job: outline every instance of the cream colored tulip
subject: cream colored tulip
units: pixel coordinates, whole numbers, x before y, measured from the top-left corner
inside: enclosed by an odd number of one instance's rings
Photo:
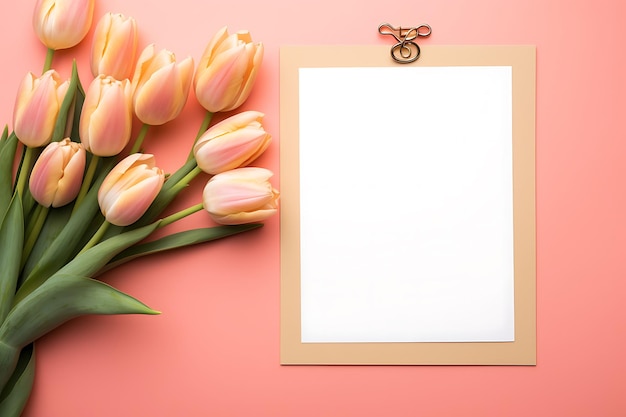
[[[94,77],[101,75],[107,75],[119,80],[130,79],[133,73],[136,56],[138,39],[136,21],[131,17],[127,17],[121,14],[105,13],[96,26],[94,33],[91,51],[91,70]]]
[[[135,112],[140,121],[148,125],[160,125],[172,120],[178,116],[186,103],[193,75],[193,59],[189,57],[177,63],[174,53],[167,50],[156,51],[154,45],[150,45],[144,49],[137,62],[132,82],[134,89],[133,103]]]
[[[14,108],[13,127],[16,135],[23,144],[30,147],[41,147],[47,145],[51,139],[60,108],[69,86],[69,81],[62,81],[58,73],[54,70],[49,70],[38,78],[32,73],[26,74],[19,87]]]
[[[83,40],[90,28],[92,23],[95,0],[37,0],[33,15],[33,27],[37,35],[43,44],[48,48],[54,50],[71,48]]]
[[[87,151],[99,156],[113,156],[119,154],[130,141],[132,126],[132,87],[128,79],[120,81],[109,76],[99,75],[92,82],[87,90],[80,119],[79,130],[80,138]]]
[[[211,112],[230,111],[242,105],[250,94],[260,68],[264,52],[263,43],[253,43],[250,33],[246,31],[242,31],[229,35],[226,26],[217,32],[207,46],[201,58],[194,77],[194,90],[199,103],[207,110]]]
[[[110,172],[104,180],[98,192],[98,200],[102,214],[108,222],[118,226],[127,226],[138,220],[146,211],[155,199],[162,187],[164,180],[164,172],[155,165],[155,157],[150,154],[135,153],[130,155],[118,163]]]
[[[271,135],[266,132],[262,125],[263,114],[255,111],[247,111],[230,117],[218,123],[206,131],[198,140],[194,146],[194,155],[200,169],[209,174],[215,174],[240,167],[247,166],[264,152],[270,144]]]
[[[61,207],[73,201],[79,193],[84,173],[86,160],[86,153],[82,145],[66,138],[61,141],[50,143],[43,151],[37,160],[32,170],[29,182],[30,191],[35,200],[44,207]]]
[[[255,167],[245,167],[217,174],[208,181],[203,192],[203,203],[204,207],[214,221],[221,224],[229,225],[249,223],[262,221],[274,215],[278,209],[279,192],[273,187],[269,180],[273,174],[267,169]]]

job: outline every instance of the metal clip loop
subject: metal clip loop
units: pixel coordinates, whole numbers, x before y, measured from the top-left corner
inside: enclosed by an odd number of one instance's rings
[[[415,61],[419,58],[421,51],[419,45],[413,41],[419,37],[428,37],[432,32],[431,27],[427,24],[422,24],[418,26],[409,28],[394,27],[387,23],[382,23],[378,28],[379,33],[383,35],[388,35],[392,36],[396,39],[397,43],[392,46],[390,51],[392,59],[398,63],[410,63]]]

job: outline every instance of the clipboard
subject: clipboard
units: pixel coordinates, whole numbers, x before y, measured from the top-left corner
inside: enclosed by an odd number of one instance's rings
[[[535,88],[536,54],[534,46],[423,46],[419,60],[402,66],[390,59],[388,46],[285,46],[280,51],[281,288],[280,361],[282,365],[536,365],[535,116]],[[328,242],[342,239],[342,224],[349,223],[351,206],[349,201],[337,205],[343,209],[335,213],[329,208],[317,221],[319,207],[337,204],[343,195],[341,190],[326,194],[320,181],[331,189],[342,175],[315,175],[342,164],[345,173],[361,154],[352,152],[359,141],[343,147],[320,141],[325,148],[316,150],[310,130],[322,137],[327,116],[312,122],[309,112],[321,108],[319,99],[307,102],[327,80],[341,86],[364,70],[364,75],[362,90],[360,101],[368,101],[368,89],[383,82],[367,83],[381,76],[411,83],[433,74],[435,81],[425,82],[408,106],[391,101],[371,103],[373,109],[387,109],[336,121],[334,127],[340,129],[342,124],[370,124],[382,130],[363,147],[384,149],[386,126],[393,126],[393,138],[402,140],[404,124],[411,133],[404,139],[412,142],[389,142],[398,152],[384,155],[387,159],[398,157],[401,165],[410,167],[376,186],[392,185],[393,190],[413,189],[413,183],[421,183],[415,204],[405,198],[388,204],[382,195],[369,199],[380,208],[370,210],[364,219],[377,219],[374,229],[354,224],[348,233],[370,235],[386,230],[386,217],[396,230],[415,221],[420,225],[408,229],[408,238],[398,250],[405,251],[402,263],[409,257],[437,257],[450,244],[457,255],[439,260],[424,269],[415,271],[411,262],[394,272],[401,277],[389,278],[388,267],[368,266],[385,248],[352,259],[341,275],[334,276],[329,284],[324,274],[342,261],[309,236],[331,216],[344,217],[327,236]],[[449,101],[436,107],[437,91],[428,91],[429,83],[446,88],[461,76],[466,78],[457,85],[471,99],[469,107],[483,105],[500,119],[492,135],[496,139],[485,143],[479,151],[450,134],[451,145],[444,145],[435,128],[426,129],[429,120],[419,119],[420,112],[431,104],[440,113],[455,102],[454,89],[446,93]],[[466,257],[475,228],[467,228],[457,240],[457,228],[447,226],[450,218],[444,217],[437,223],[444,233],[428,230],[431,218],[413,219],[413,206],[422,217],[438,216],[438,210],[449,211],[462,230],[474,218],[450,206],[465,206],[467,200],[482,224],[499,217],[484,242],[486,249]],[[472,90],[463,90],[467,84],[483,83],[488,91],[492,80],[503,79],[504,87],[493,91],[497,101],[482,100],[483,89],[472,99]],[[422,166],[441,159],[429,169],[459,161],[432,175],[420,170],[412,180],[411,158],[402,154],[418,155]],[[407,304],[409,313],[399,308],[397,315],[380,319],[368,309],[383,297],[391,297],[380,311]],[[367,290],[348,270],[362,275],[374,270],[372,282],[378,294],[370,294],[352,306]],[[484,288],[475,291],[477,300],[454,312],[458,303],[465,303],[456,285],[473,293],[473,278]],[[411,314],[412,297],[447,317],[429,322],[427,309]],[[384,281],[409,282],[407,298],[402,290],[386,295]],[[450,294],[422,296],[422,290],[439,286],[450,289]],[[473,127],[475,141],[482,142],[482,126],[491,125],[490,119]],[[451,114],[450,126],[472,122],[461,119],[462,109]],[[341,88],[335,87],[325,93],[329,103],[347,99],[333,96]],[[465,165],[460,147],[472,157],[487,159]],[[364,172],[362,160],[355,170],[364,176],[377,174],[375,168]],[[461,205],[445,196],[449,191],[460,195]],[[495,300],[481,296],[497,285]],[[408,188],[395,188],[400,176],[410,184]],[[347,278],[348,285],[336,290],[332,285]],[[463,334],[463,319],[473,331]],[[450,181],[440,179],[450,171],[454,172]],[[472,198],[472,186],[478,186],[477,198]],[[459,258],[463,266],[448,269]],[[485,187],[495,176],[503,179]],[[368,316],[366,323],[358,323],[360,316]],[[386,334],[395,325],[399,333]],[[376,151],[364,154],[375,160]],[[324,201],[325,195],[332,196],[336,201]],[[470,239],[460,246],[454,243],[464,239]],[[349,181],[360,183],[358,174]],[[451,234],[439,242],[439,235]],[[352,305],[343,310],[343,301]],[[483,166],[494,168],[483,173]],[[351,333],[362,326],[362,333]]]

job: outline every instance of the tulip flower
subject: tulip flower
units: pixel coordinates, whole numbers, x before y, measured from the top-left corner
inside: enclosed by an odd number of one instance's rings
[[[262,43],[253,43],[249,32],[242,31],[229,35],[226,26],[216,33],[207,46],[202,56],[194,77],[194,89],[198,100],[203,107],[210,112],[228,111],[239,107],[248,97],[254,84],[263,56],[264,49]]]
[[[35,200],[44,207],[62,207],[75,199],[79,191],[82,182],[86,160],[86,153],[82,145],[66,138],[61,141],[50,143],[42,152],[34,166],[29,181],[30,191]]]
[[[77,45],[86,35],[91,27],[95,0],[37,0],[33,15],[33,26],[36,33],[43,44],[48,48],[52,50],[66,49]]]
[[[16,135],[22,143],[29,147],[38,147],[45,146],[50,142],[61,105],[69,86],[69,81],[62,82],[58,73],[54,70],[48,70],[42,76],[37,77],[32,73],[28,73],[22,81],[19,87],[14,108],[13,127]]]
[[[132,126],[132,87],[128,79],[121,81],[117,80],[110,76],[99,75],[91,83],[86,93],[79,125],[79,132],[80,138],[86,150],[98,156],[113,156],[119,154],[130,141]]]
[[[144,49],[137,62],[132,82],[134,89],[133,102],[136,116],[146,125],[160,125],[172,120],[178,116],[186,103],[193,74],[193,60],[190,56],[178,63],[174,54],[167,50],[156,51],[154,45],[150,45]]]
[[[135,153],[130,155],[118,163],[106,177],[100,187],[98,194],[98,200],[101,211],[109,223],[119,226],[127,226],[138,220],[145,212],[159,193],[164,181],[164,174],[162,170],[155,166],[155,157],[150,154]]]
[[[242,224],[265,220],[277,212],[279,193],[269,182],[272,172],[264,168],[252,167],[245,167],[224,172],[216,175],[207,182],[203,192],[203,203],[204,207],[215,222],[226,225]]]
[[[230,117],[218,123],[206,131],[198,140],[194,146],[194,155],[199,168],[206,173],[215,174],[236,168],[246,166],[253,161],[267,149],[271,140],[271,135],[264,130],[261,122],[264,114],[254,111],[247,111]]]
[[[136,21],[131,17],[127,17],[121,14],[106,13],[100,20],[95,28],[91,53],[91,70],[94,77],[101,74],[111,76],[116,79],[121,80],[132,77],[136,55],[137,45],[137,28]]]

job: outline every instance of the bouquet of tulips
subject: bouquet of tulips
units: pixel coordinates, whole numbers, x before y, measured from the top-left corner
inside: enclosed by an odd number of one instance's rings
[[[235,110],[248,98],[262,60],[263,44],[253,42],[247,31],[231,34],[224,28],[217,32],[208,44],[196,68],[191,57],[178,61],[172,52],[149,45],[138,55],[137,26],[135,19],[110,12],[101,17],[93,32],[90,63],[93,80],[83,89],[75,61],[67,81],[52,66],[55,50],[71,48],[83,40],[91,28],[95,0],[37,0],[33,17],[34,31],[48,50],[41,76],[29,72],[19,86],[15,103],[12,130],[6,127],[0,140],[0,372],[0,416],[19,416],[29,397],[35,371],[34,341],[70,319],[87,314],[154,314],[158,313],[134,298],[96,279],[100,273],[141,256],[213,240],[257,228],[277,211],[278,191],[270,184],[271,171],[250,165],[268,146],[272,137],[263,129],[261,113],[251,110],[235,114],[211,126],[212,114]],[[193,84],[196,99],[207,112],[195,140],[191,139],[189,156],[175,172],[166,174],[157,166],[155,156],[142,152],[142,144],[150,127],[163,125],[180,115]],[[164,212],[188,184],[202,173],[209,177],[198,204],[166,216]],[[199,210],[205,210],[216,225],[167,234],[162,228]],[[133,123],[142,127],[133,138]]]

